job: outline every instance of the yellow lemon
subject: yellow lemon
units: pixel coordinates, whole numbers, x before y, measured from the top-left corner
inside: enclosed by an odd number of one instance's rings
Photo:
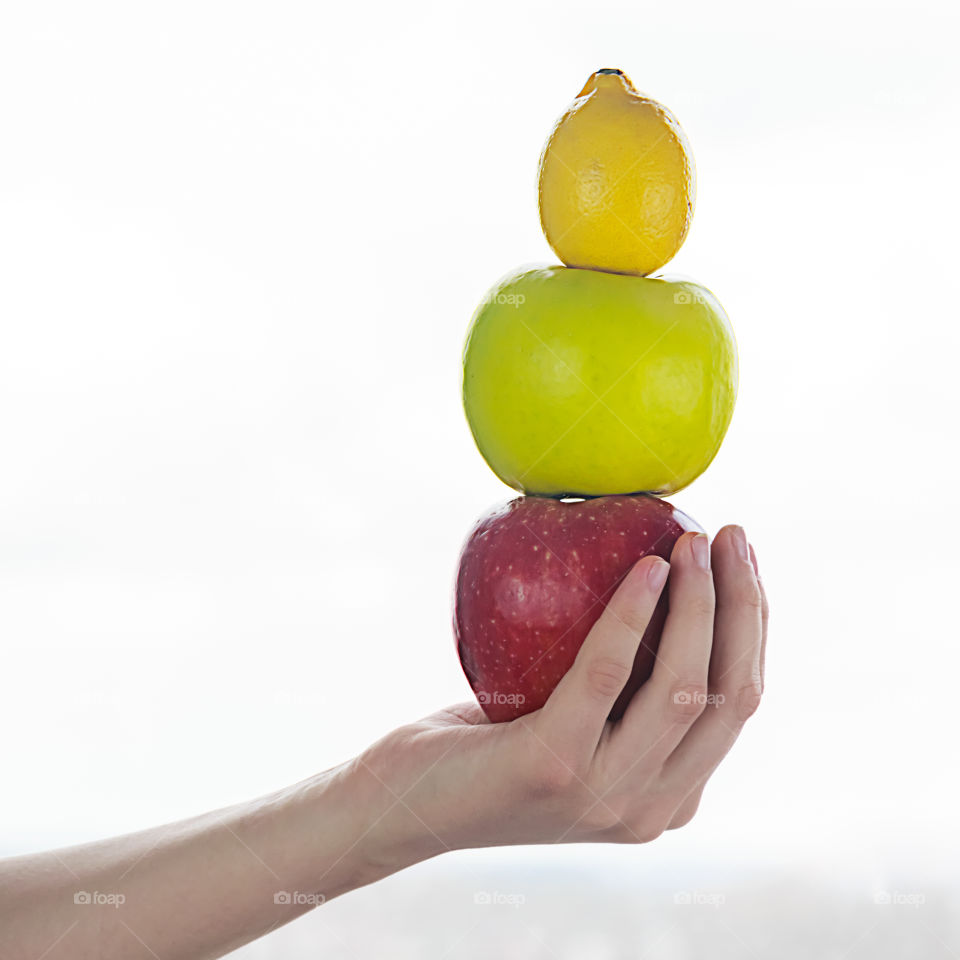
[[[550,246],[567,266],[643,275],[662,267],[676,254],[688,233],[695,201],[695,173],[691,153],[684,132],[669,109],[637,92],[621,70],[605,69],[595,72],[551,132],[539,162],[539,203],[541,224]]]

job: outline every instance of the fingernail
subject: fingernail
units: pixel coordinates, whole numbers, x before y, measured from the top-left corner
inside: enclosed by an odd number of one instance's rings
[[[659,591],[665,584],[669,570],[669,564],[661,559],[658,558],[656,562],[652,564],[648,567],[648,583],[654,590]]]
[[[750,561],[749,554],[749,550],[747,538],[744,529],[738,526],[734,528],[734,533],[733,537],[736,550],[741,560],[748,562]]]
[[[755,575],[759,578],[759,572],[758,563],[756,555],[754,548],[751,543],[749,546],[750,559],[754,569]]]
[[[692,538],[691,547],[695,563],[703,569],[710,570],[710,555],[708,538],[703,534],[697,534]]]

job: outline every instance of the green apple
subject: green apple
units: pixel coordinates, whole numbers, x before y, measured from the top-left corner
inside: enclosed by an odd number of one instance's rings
[[[732,417],[738,385],[738,365],[735,338],[727,316],[712,293],[689,280],[650,278],[558,266],[522,270],[507,276],[490,291],[472,318],[463,355],[463,402],[477,446],[494,472],[508,485],[524,493],[557,496],[595,496],[641,492],[670,494],[686,486],[705,470],[718,451]]]

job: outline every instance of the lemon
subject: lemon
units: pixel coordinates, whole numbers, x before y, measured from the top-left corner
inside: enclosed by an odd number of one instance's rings
[[[550,133],[539,163],[539,203],[541,224],[551,248],[567,266],[647,276],[675,256],[689,231],[695,201],[695,170],[685,133],[671,112],[656,101],[638,93],[621,70],[607,69],[596,71]]]

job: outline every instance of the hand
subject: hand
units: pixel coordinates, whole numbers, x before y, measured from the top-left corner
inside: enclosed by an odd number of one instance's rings
[[[476,704],[462,704],[395,731],[352,760],[265,797],[145,831],[63,850],[0,860],[0,955],[20,959],[43,955],[112,960],[146,948],[157,957],[216,957],[334,897],[445,850],[493,845],[588,841],[645,842],[694,815],[705,783],[760,702],[767,612],[754,558],[739,527],[727,527],[715,538],[711,573],[707,537],[687,533],[677,543],[669,563],[649,557],[634,566],[587,637],[573,665],[542,709],[509,723],[490,724]],[[629,675],[638,645],[669,569],[670,608],[653,673],[615,724],[606,719]],[[78,891],[108,891],[124,909],[77,901]]]
[[[687,533],[677,541],[669,563],[651,556],[633,566],[587,637],[573,665],[542,709],[508,723],[490,724],[476,703],[459,704],[399,729],[379,741],[353,762],[350,776],[364,783],[372,827],[361,841],[376,873],[380,874],[450,849],[510,844],[573,842],[646,842],[689,821],[696,812],[704,786],[761,701],[768,608],[753,550],[739,526],[721,529],[711,549],[706,535]],[[622,718],[614,724],[606,719],[629,675],[639,642],[669,573],[669,611],[652,676],[635,695]]]

